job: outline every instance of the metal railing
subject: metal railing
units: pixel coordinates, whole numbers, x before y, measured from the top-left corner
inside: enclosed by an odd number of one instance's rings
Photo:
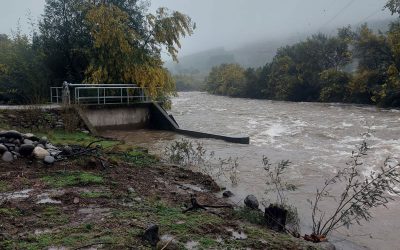
[[[51,103],[63,103],[63,98],[67,98],[67,103],[84,104],[116,104],[142,102],[147,102],[151,100],[146,94],[146,90],[133,84],[68,84],[68,91],[66,91],[65,87],[51,87]],[[66,96],[65,92],[69,92]]]
[[[50,99],[52,104],[58,104],[62,102],[62,92],[63,88],[61,87],[50,87]]]

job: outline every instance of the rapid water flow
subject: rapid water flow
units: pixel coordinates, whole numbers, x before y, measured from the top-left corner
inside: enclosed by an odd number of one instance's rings
[[[239,165],[239,185],[233,187],[228,181],[220,180],[220,184],[235,193],[233,200],[239,203],[249,194],[254,194],[261,200],[265,196],[265,172],[262,166],[262,157],[267,156],[274,162],[289,159],[292,163],[286,175],[289,182],[297,186],[298,190],[289,194],[289,202],[298,208],[302,225],[302,234],[310,233],[311,217],[311,209],[307,199],[313,199],[316,188],[322,185],[325,179],[331,177],[349,161],[352,152],[363,139],[365,132],[372,130],[371,136],[365,137],[370,148],[361,168],[365,174],[381,166],[387,157],[400,158],[400,110],[384,110],[369,106],[346,105],[342,104],[296,103],[261,100],[237,99],[211,95],[199,92],[180,93],[173,101],[173,108],[171,112],[181,127],[193,130],[228,135],[250,135],[250,145],[231,144],[221,141],[204,139],[200,140],[208,151],[214,151],[217,157],[238,157]],[[400,249],[400,198],[392,197],[396,199],[388,204],[388,208],[378,208],[373,211],[374,219],[359,226],[353,226],[350,230],[344,229],[334,233],[332,240],[338,249]],[[162,153],[163,148],[171,141],[183,137],[169,132],[143,131],[109,131],[105,134],[136,144],[148,147],[155,153]],[[327,212],[334,206],[333,202],[326,205]]]

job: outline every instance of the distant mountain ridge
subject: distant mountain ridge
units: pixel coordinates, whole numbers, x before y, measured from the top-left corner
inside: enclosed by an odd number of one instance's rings
[[[271,61],[280,47],[291,45],[297,42],[304,40],[309,36],[318,32],[293,35],[286,37],[266,39],[262,41],[251,43],[232,50],[226,50],[225,48],[221,47],[204,51],[181,57],[180,56],[178,64],[170,61],[165,63],[165,66],[174,74],[184,74],[199,77],[204,77],[208,74],[212,67],[225,63],[237,63],[245,67],[260,67]],[[395,20],[393,19],[385,19],[368,22],[369,27],[375,31],[379,30],[383,32],[387,31],[389,24]],[[337,29],[337,28],[321,32],[328,34],[335,34]],[[356,24],[355,26],[360,26],[360,24]]]

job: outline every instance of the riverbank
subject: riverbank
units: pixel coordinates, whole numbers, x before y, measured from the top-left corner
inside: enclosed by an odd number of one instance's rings
[[[19,157],[11,163],[0,162],[0,193],[2,200],[0,211],[0,249],[151,249],[153,244],[159,249],[313,249],[317,246],[294,237],[269,230],[264,226],[251,223],[253,212],[234,206],[220,194],[221,189],[210,177],[181,167],[162,163],[159,158],[148,153],[146,149],[126,144],[122,141],[106,140],[92,136],[86,132],[67,132],[53,128],[44,130],[18,127],[20,123],[12,124],[3,123],[8,119],[3,119],[2,129],[22,129],[22,132],[33,132],[39,136],[46,136],[55,146],[76,145],[84,148],[94,141],[90,147],[98,150],[96,155],[84,155],[66,160],[61,160],[50,165],[43,164],[41,160]],[[183,213],[190,204],[191,197],[195,197],[200,204],[227,206],[225,208],[210,208],[206,210],[196,210]],[[151,225],[158,225],[160,241],[146,240],[144,236]]]

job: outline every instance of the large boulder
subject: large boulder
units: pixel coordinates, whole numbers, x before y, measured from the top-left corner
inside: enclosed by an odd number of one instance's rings
[[[39,147],[35,147],[33,151],[33,154],[35,158],[40,159],[44,159],[45,157],[50,155],[50,153],[46,150],[43,148]]]
[[[19,151],[20,155],[26,157],[31,156],[35,148],[36,147],[31,144],[23,144],[19,149]]]
[[[7,162],[11,162],[15,159],[14,158],[11,152],[7,151],[5,152],[4,152],[1,159],[3,160],[1,161]]]
[[[244,203],[247,207],[248,207],[252,209],[258,209],[259,205],[259,203],[257,199],[254,195],[249,195],[245,198]]]

